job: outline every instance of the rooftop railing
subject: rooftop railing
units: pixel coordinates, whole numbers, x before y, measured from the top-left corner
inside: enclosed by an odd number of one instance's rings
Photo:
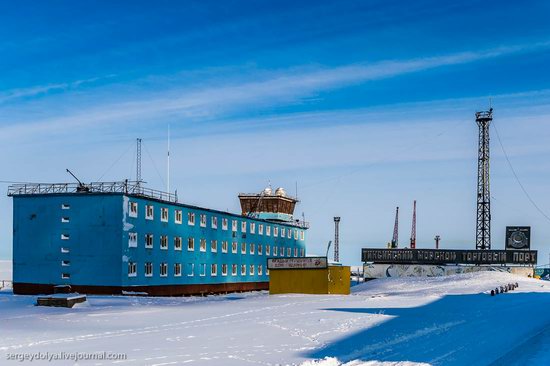
[[[123,181],[121,182],[92,182],[88,184],[72,183],[27,183],[10,185],[8,188],[8,196],[27,195],[61,194],[84,193],[119,193],[136,195],[165,201],[172,202],[178,202],[177,194],[169,193],[144,187],[140,182]]]

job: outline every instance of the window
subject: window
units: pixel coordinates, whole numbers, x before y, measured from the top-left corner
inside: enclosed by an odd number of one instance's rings
[[[61,207],[61,209],[66,210],[70,209],[70,205],[68,204],[62,204]]]
[[[242,233],[246,233],[247,225],[246,221],[242,221],[244,222],[241,222],[241,231]]]
[[[128,235],[129,240],[128,245],[130,247],[137,247],[137,233],[133,232],[129,232]]]
[[[211,264],[211,276],[217,276],[217,264]]]
[[[233,254],[237,253],[237,242],[232,242],[232,253],[235,253]]]
[[[153,248],[153,235],[151,234],[146,234],[145,237],[145,248]]]
[[[259,235],[263,235],[263,224],[259,224],[258,227],[258,233]]]
[[[255,270],[255,266],[252,264],[251,263],[249,273],[250,275],[254,275]]]
[[[246,254],[246,243],[241,243],[241,254]]]
[[[180,277],[181,275],[181,263],[174,263],[174,276],[176,277]]]
[[[298,248],[294,248],[294,254],[293,252],[294,256],[294,257],[298,257]]]
[[[303,241],[305,240],[305,233],[302,229],[300,232],[300,240]]]
[[[251,243],[250,246],[250,254],[254,254],[255,252],[255,244]]]
[[[145,265],[145,276],[148,277],[152,277],[153,273],[153,266],[151,262],[146,262]]]
[[[70,274],[66,273],[62,273],[61,278],[64,279],[70,279]]]
[[[168,237],[166,235],[162,235],[161,237],[160,235],[160,249],[167,250],[168,248]]]
[[[153,220],[154,218],[154,210],[152,205],[146,205],[146,219],[149,220]]]
[[[68,223],[70,222],[70,218],[68,217],[62,217],[61,220],[62,223]]]
[[[160,265],[160,277],[167,277],[167,273],[168,271],[167,266],[168,268],[167,263],[163,262]]]
[[[216,216],[212,216],[211,219],[211,228],[216,229],[217,229],[218,225],[218,218]]]
[[[174,237],[174,250],[177,250],[181,251],[182,249],[182,238],[180,237]]]
[[[136,202],[129,202],[129,216],[134,218],[138,217],[138,203]]]
[[[295,229],[294,232],[294,239],[297,240],[298,240],[298,230]]]
[[[253,222],[251,222],[250,225],[250,233],[253,234],[255,233],[255,225],[257,225]]]
[[[69,240],[70,236],[69,234],[61,234],[61,239],[64,240]]]
[[[222,251],[223,253],[227,253],[228,251],[228,242],[226,241],[222,241]]]
[[[292,236],[292,230],[290,229],[288,229],[287,234],[287,238],[289,238],[289,240]]]
[[[211,240],[211,252],[217,252],[217,240]]]
[[[300,251],[300,256],[303,257],[305,256],[305,252],[304,248],[301,248]]]
[[[194,239],[193,237],[189,237],[188,240],[188,251],[194,251]]]
[[[241,275],[246,275],[246,266],[247,265],[243,264],[241,266]]]
[[[258,255],[262,255],[262,245],[260,244],[258,244],[257,249]]]
[[[191,212],[189,212],[188,215],[188,224],[191,225],[195,225],[195,214]]]
[[[227,264],[222,264],[222,276],[227,276]]]
[[[200,268],[200,276],[206,276],[206,265],[205,263],[201,263]]]
[[[273,248],[273,255],[276,256],[277,256],[278,252],[278,248],[279,247],[275,246]]]
[[[237,274],[237,264],[232,264],[232,276],[236,276]]]
[[[228,228],[228,219],[226,218],[222,218],[222,230],[227,230]]]
[[[237,220],[232,220],[232,231],[234,232],[238,231],[237,230],[238,223]]]
[[[274,227],[273,230],[273,235],[274,237],[278,237],[279,228],[278,227]]]
[[[189,277],[193,277],[194,275],[194,263],[188,263],[187,268],[187,276]]]
[[[182,210],[175,210],[175,223],[178,224],[182,224]]]
[[[263,273],[263,267],[262,265],[258,265],[258,275],[262,275]]]
[[[62,266],[70,266],[70,261],[68,260],[62,260],[61,263]]]
[[[286,228],[282,227],[281,230],[281,237],[283,237],[283,239],[286,235]]]
[[[136,277],[137,275],[137,264],[134,262],[128,262],[128,277]]]
[[[200,251],[202,252],[206,252],[206,239],[201,238],[200,241]]]
[[[69,248],[63,247],[61,247],[61,253],[68,253],[70,252]]]
[[[271,246],[267,245],[265,247],[265,252],[268,257],[270,254],[270,247]]]
[[[265,231],[266,231],[266,235],[269,236],[271,235],[271,226],[267,225],[269,226],[266,226]]]
[[[280,247],[280,256],[284,256],[285,255],[284,252],[285,254],[284,247]]]
[[[161,210],[161,221],[164,222],[168,222],[168,208],[162,207]]]
[[[206,215],[207,214],[200,214],[200,226],[202,227],[206,227],[207,220]]]
[[[291,257],[292,252],[291,254],[291,248],[287,248],[287,252],[286,256],[289,257]]]

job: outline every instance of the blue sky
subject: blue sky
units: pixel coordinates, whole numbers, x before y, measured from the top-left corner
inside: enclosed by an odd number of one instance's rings
[[[391,239],[395,206],[401,206],[400,245],[408,244],[413,199],[418,200],[418,247],[432,247],[434,234],[440,234],[443,248],[474,248],[477,133],[473,112],[487,108],[490,97],[495,110],[495,124],[515,170],[537,205],[550,217],[548,186],[550,175],[550,3],[542,1],[462,1],[452,5],[438,1],[329,1],[295,2],[227,1],[85,2],[0,2],[0,163],[3,181],[57,182],[70,180],[64,168],[72,169],[85,181],[125,179],[134,177],[134,138],[144,138],[143,173],[150,187],[163,189],[166,178],[165,149],[168,124],[172,135],[171,185],[185,202],[238,212],[237,192],[261,190],[269,181],[292,192],[297,181],[301,203],[296,212],[311,222],[308,251],[321,254],[333,235],[332,216],[341,215],[342,259],[349,264],[359,264],[361,246],[383,246]],[[550,246],[550,222],[524,196],[507,164],[493,128],[492,142],[493,248],[503,248],[505,225],[532,225],[533,246],[541,251],[539,263],[546,263]],[[0,197],[0,257],[11,257],[11,199]]]

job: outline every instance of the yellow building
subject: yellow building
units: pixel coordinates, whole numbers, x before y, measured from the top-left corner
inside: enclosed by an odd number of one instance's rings
[[[350,292],[350,266],[329,265],[326,257],[303,257],[301,258],[272,258],[268,260],[268,267],[270,271],[270,281],[269,286],[270,294],[296,293],[311,294],[341,294],[348,295]]]

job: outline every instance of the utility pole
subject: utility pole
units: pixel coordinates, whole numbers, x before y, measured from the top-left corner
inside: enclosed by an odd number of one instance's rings
[[[493,110],[491,107],[488,111],[475,112],[476,122],[479,128],[478,145],[478,171],[477,194],[477,211],[476,234],[476,249],[481,250],[487,250],[491,249],[491,235],[490,224],[491,220],[490,205],[490,184],[489,163],[490,159],[489,150],[489,125],[493,118]]]
[[[339,225],[341,218],[339,217],[334,217],[335,229],[334,249],[334,260],[335,262],[339,262]]]
[[[435,241],[435,249],[439,249],[440,237],[440,235],[436,235],[434,239]]]

